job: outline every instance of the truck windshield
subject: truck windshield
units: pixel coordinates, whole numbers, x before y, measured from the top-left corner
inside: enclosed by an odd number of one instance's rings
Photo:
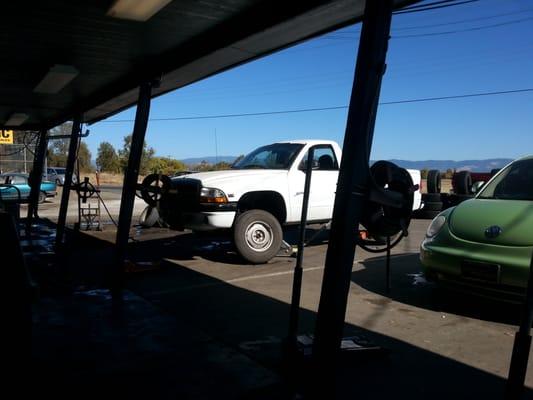
[[[234,164],[231,168],[238,169],[251,169],[255,168],[262,169],[288,169],[296,156],[303,147],[303,144],[289,143],[277,143],[265,146],[264,146],[257,149],[247,155],[242,159]]]
[[[528,200],[533,201],[533,159],[527,159],[512,163],[502,171],[489,183],[481,190],[477,198],[482,199],[497,199],[520,200]]]

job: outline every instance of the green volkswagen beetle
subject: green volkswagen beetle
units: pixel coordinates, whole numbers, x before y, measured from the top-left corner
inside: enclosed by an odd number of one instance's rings
[[[432,221],[427,230],[425,239],[421,245],[420,258],[426,275],[439,281],[470,290],[475,288],[474,292],[491,296],[520,295],[524,293],[527,284],[531,259],[533,252],[533,156],[529,156],[514,161],[504,168],[482,187],[475,197],[441,213]]]

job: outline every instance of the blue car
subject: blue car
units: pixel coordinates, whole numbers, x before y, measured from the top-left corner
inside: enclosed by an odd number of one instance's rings
[[[0,201],[5,200],[16,200],[27,201],[29,197],[31,188],[28,183],[28,174],[20,173],[5,173],[0,175]],[[40,186],[39,199],[39,203],[43,203],[47,197],[53,197],[57,194],[55,182],[43,181]]]

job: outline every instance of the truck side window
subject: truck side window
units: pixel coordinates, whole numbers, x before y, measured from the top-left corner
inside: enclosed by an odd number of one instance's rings
[[[337,170],[339,169],[337,160],[334,152],[331,146],[314,146],[313,163],[313,169],[318,170]],[[307,166],[308,152],[304,157],[301,164],[300,169],[305,169],[306,164]]]

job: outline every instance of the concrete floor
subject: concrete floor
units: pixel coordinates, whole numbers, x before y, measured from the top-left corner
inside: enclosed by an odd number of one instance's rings
[[[369,398],[382,399],[397,396],[417,399],[479,398],[502,399],[520,309],[516,306],[478,298],[474,296],[439,290],[423,278],[418,259],[418,248],[429,221],[413,220],[409,236],[393,250],[391,293],[385,293],[385,257],[357,250],[353,270],[345,324],[346,335],[362,335],[388,350],[389,357],[350,359],[337,370],[337,390],[340,398]],[[159,229],[132,229],[132,240],[128,255],[132,262],[126,280],[127,289],[185,329],[185,337],[204,335],[217,349],[211,355],[230,354],[234,357],[244,357],[240,371],[254,371],[258,385],[245,386],[254,393],[264,393],[266,398],[282,398],[279,393],[270,397],[267,389],[276,381],[268,371],[278,374],[283,369],[281,345],[286,336],[295,257],[277,257],[267,264],[259,266],[246,265],[235,255],[226,237],[209,238]],[[113,264],[109,252],[115,235],[111,226],[103,231],[85,235],[73,243],[70,255],[70,277],[80,291],[102,286]],[[319,300],[327,241],[327,232],[305,249],[300,332],[312,334]],[[309,376],[300,374],[295,390],[303,393],[310,383]],[[533,357],[530,357],[529,370],[526,381],[529,388],[533,387]],[[225,398],[229,391],[212,397],[206,393],[196,398]],[[286,239],[293,243],[296,236],[294,231],[287,233]],[[524,398],[533,398],[533,390],[529,389]],[[196,360],[195,368],[201,368],[202,360]],[[236,378],[235,385],[243,383]]]

